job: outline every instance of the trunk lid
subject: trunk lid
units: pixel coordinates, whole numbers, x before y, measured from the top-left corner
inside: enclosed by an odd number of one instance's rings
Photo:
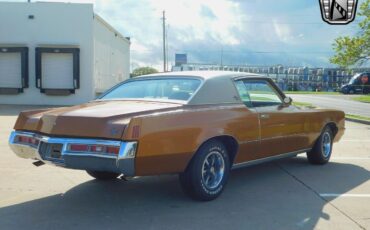
[[[47,110],[22,112],[19,116],[14,128],[20,130],[32,131],[54,136],[60,136],[98,138],[115,139],[121,139],[124,130],[132,117],[154,113],[172,110],[182,106],[182,104],[160,102],[138,101],[117,101],[111,100],[109,101],[95,101],[80,105],[69,107],[65,107]]]

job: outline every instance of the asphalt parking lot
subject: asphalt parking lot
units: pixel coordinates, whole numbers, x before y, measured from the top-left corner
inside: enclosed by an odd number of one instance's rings
[[[341,94],[337,95],[333,95],[317,94],[319,95],[311,94],[288,94],[294,101],[300,102],[304,102],[312,104],[319,107],[326,108],[343,110],[346,113],[350,114],[363,116],[370,117],[370,103],[365,103],[352,100],[350,98],[362,96],[360,95],[345,95]]]
[[[64,169],[50,166],[34,167],[31,161],[18,158],[11,152],[7,144],[8,138],[20,107],[0,106],[0,229],[212,229],[370,229],[370,126],[347,122],[347,129],[342,141],[334,146],[333,158],[330,163],[324,166],[313,166],[308,164],[304,156],[237,170],[232,172],[228,185],[221,197],[214,201],[203,203],[190,200],[182,193],[176,175],[135,178],[128,181],[120,180],[109,182],[99,182],[94,180],[84,172]]]

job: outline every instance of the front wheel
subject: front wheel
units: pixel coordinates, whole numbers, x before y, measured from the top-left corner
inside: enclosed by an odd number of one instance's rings
[[[307,152],[307,156],[308,160],[311,164],[326,164],[329,160],[332,152],[333,138],[333,134],[331,129],[327,126],[323,131],[320,136],[317,140],[314,146],[311,151]]]
[[[230,167],[230,162],[227,150],[221,142],[215,141],[209,141],[202,146],[197,152],[185,171],[179,175],[181,185],[185,193],[195,200],[208,201],[215,199],[221,194],[226,184],[229,175]]]
[[[109,172],[97,171],[86,170],[87,173],[91,176],[98,180],[112,180],[117,178],[120,174],[118,173]]]

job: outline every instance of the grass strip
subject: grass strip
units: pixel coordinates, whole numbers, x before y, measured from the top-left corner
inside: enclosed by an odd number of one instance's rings
[[[366,103],[370,103],[370,95],[364,95],[362,96],[350,98],[353,100]]]
[[[322,92],[306,91],[284,91],[284,94],[309,94],[324,95],[340,95],[340,93],[338,92]]]
[[[369,121],[370,123],[370,117],[356,115],[350,114],[346,114],[345,117],[347,118],[359,120],[365,121]]]

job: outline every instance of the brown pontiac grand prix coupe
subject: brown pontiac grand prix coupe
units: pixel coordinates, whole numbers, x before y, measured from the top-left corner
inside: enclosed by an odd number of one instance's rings
[[[344,131],[344,112],[335,110],[299,108],[291,104],[291,99],[285,96],[270,78],[254,74],[231,72],[205,72],[183,72],[148,75],[128,80],[117,85],[95,100],[85,104],[69,107],[28,111],[20,113],[10,137],[9,142],[12,149],[19,157],[37,160],[36,165],[46,163],[67,168],[86,170],[88,174],[100,180],[113,179],[119,176],[140,176],[178,173],[181,185],[185,192],[193,198],[199,200],[211,200],[219,196],[226,184],[231,169],[281,158],[295,156],[300,153],[307,153],[308,161],[313,164],[326,164],[332,154],[332,144],[340,139]]]

